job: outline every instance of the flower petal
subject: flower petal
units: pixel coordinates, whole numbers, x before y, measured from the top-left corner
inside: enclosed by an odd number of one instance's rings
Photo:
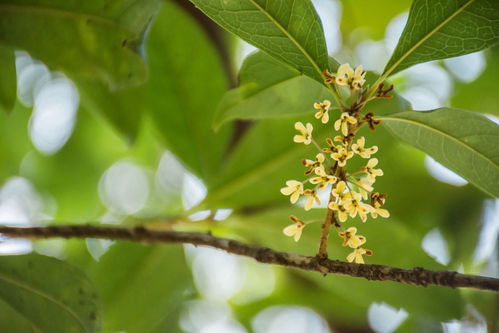
[[[281,188],[280,191],[283,195],[291,195],[294,191],[295,193],[295,189],[290,187],[283,187],[285,188]]]
[[[296,223],[291,225],[290,225],[284,228],[283,231],[283,232],[285,235],[290,237],[296,234],[297,233],[299,228],[297,224]]]

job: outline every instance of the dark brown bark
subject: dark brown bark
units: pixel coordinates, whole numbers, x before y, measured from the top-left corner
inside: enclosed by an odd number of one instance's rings
[[[365,264],[358,264],[301,255],[277,251],[266,247],[256,246],[233,240],[220,238],[207,234],[202,233],[148,230],[142,227],[127,228],[123,227],[102,227],[87,225],[75,225],[73,226],[19,227],[0,226],[0,233],[12,238],[20,238],[41,239],[58,237],[63,238],[101,238],[113,240],[152,243],[184,243],[214,247],[230,253],[253,258],[259,262],[318,272],[322,274],[338,274],[364,278],[368,280],[381,281],[392,281],[421,286],[436,285],[454,288],[470,288],[494,291],[499,291],[499,279],[495,278],[462,274],[450,271],[433,271],[418,267],[407,269],[392,267],[383,265]]]

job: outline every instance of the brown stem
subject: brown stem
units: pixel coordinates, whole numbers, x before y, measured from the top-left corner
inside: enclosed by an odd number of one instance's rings
[[[330,229],[331,225],[335,226],[338,230],[341,227],[337,220],[333,210],[329,208],[329,203],[333,202],[335,199],[331,189],[330,195],[329,197],[327,210],[325,218],[323,224],[321,228],[321,235],[319,248],[316,257],[324,259],[328,257],[327,251],[329,234],[330,234]],[[338,177],[342,173],[342,169],[336,165],[333,170],[333,174]]]
[[[499,292],[499,279],[495,278],[469,275],[448,271],[432,271],[417,267],[410,269],[397,268],[383,265],[365,264],[358,264],[306,256],[278,251],[265,247],[248,244],[233,240],[220,238],[207,234],[201,233],[166,231],[155,231],[140,227],[129,228],[125,227],[102,227],[86,225],[30,227],[23,228],[19,227],[0,226],[0,233],[13,238],[22,238],[41,239],[58,237],[67,238],[101,238],[113,240],[149,243],[184,243],[214,247],[230,253],[253,258],[259,262],[318,272],[322,274],[338,274],[364,278],[368,280],[383,281],[392,281],[420,286],[437,285],[453,288],[472,288]]]
[[[327,251],[328,241],[330,229],[332,223],[338,224],[336,220],[334,215],[334,211],[328,207],[327,208],[326,216],[321,228],[321,235],[319,247],[316,257],[324,259],[328,257]],[[335,199],[331,191],[329,199],[329,203]]]

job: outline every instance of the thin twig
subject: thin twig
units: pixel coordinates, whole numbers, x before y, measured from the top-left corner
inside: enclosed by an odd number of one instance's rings
[[[333,195],[331,190],[330,196],[325,218],[323,223],[321,227],[321,235],[319,247],[317,254],[318,258],[324,259],[328,257],[327,249],[330,230],[331,225],[333,225],[337,228],[341,227],[340,226],[335,217],[334,212],[330,207],[329,209],[329,203],[336,199]]]
[[[262,263],[273,264],[305,270],[319,272],[323,274],[338,274],[378,281],[393,281],[420,286],[437,285],[454,288],[470,288],[495,291],[499,292],[499,279],[495,278],[469,275],[448,271],[433,271],[418,267],[410,269],[405,269],[381,265],[367,264],[358,264],[318,258],[277,251],[264,247],[247,244],[237,241],[215,237],[208,234],[200,233],[149,230],[143,227],[128,228],[124,227],[103,227],[87,225],[28,227],[24,228],[18,227],[0,226],[0,233],[13,238],[20,238],[41,239],[58,237],[67,238],[101,238],[115,240],[151,243],[184,243],[214,247],[230,253],[253,258]]]

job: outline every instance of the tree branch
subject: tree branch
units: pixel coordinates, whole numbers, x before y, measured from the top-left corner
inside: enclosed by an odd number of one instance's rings
[[[421,286],[436,285],[453,288],[470,288],[495,291],[499,292],[499,279],[495,278],[469,275],[448,271],[433,271],[418,267],[410,269],[404,269],[382,265],[368,264],[357,264],[333,260],[324,259],[277,251],[264,247],[247,244],[235,240],[225,239],[202,233],[149,230],[143,227],[128,228],[124,227],[99,227],[88,225],[75,225],[73,226],[20,227],[0,226],[0,233],[12,238],[20,238],[41,239],[58,237],[65,238],[101,238],[113,240],[152,243],[184,243],[214,247],[230,253],[253,258],[259,262],[318,272],[322,274],[338,274],[364,278],[368,280],[383,281],[392,281]]]

